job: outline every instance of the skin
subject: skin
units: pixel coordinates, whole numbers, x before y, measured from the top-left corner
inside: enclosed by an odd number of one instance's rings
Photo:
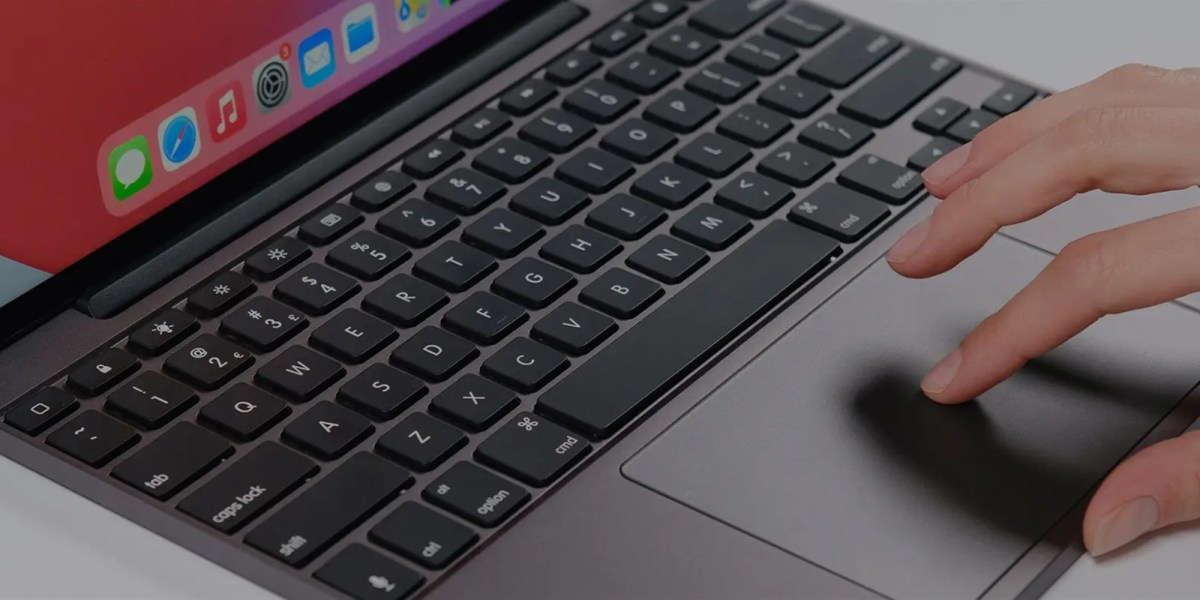
[[[928,190],[942,201],[929,219],[906,233],[887,255],[892,268],[904,277],[923,278],[944,273],[981,248],[1002,227],[1032,219],[1081,193],[1093,190],[1142,195],[1200,185],[1200,69],[1169,70],[1141,65],[1125,65],[1083,85],[1045,99],[994,124],[969,144],[945,156],[923,174]],[[978,325],[922,382],[923,391],[934,401],[949,404],[968,401],[1015,373],[1025,362],[1064,343],[1102,317],[1167,302],[1200,289],[1200,207],[1086,236],[1071,243],[1026,287],[996,313]],[[1118,466],[1104,481],[1089,504],[1084,523],[1084,543],[1093,556],[1110,552],[1157,528],[1200,518],[1200,432],[1192,432],[1147,448]]]

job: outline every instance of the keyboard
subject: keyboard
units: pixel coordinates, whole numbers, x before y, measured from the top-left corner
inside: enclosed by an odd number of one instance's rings
[[[233,552],[279,564],[338,593],[356,598],[401,598],[427,588],[596,454],[759,321],[826,275],[923,197],[919,170],[1039,95],[1029,86],[1008,81],[978,107],[937,92],[966,67],[955,59],[808,5],[775,0],[646,1],[460,120],[209,278],[138,326],[6,408],[3,425],[62,459],[224,540]],[[863,149],[876,135],[893,128],[918,129],[930,141],[910,157],[884,157]]]

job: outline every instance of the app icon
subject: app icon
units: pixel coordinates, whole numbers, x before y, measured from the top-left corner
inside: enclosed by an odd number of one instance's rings
[[[429,0],[395,0],[396,14],[400,31],[405,32],[409,31],[420,25],[427,19],[429,11]]]
[[[169,172],[177,169],[194,159],[200,152],[201,146],[196,111],[191,107],[186,107],[177,113],[163,120],[158,127],[158,138],[164,169]]]
[[[256,103],[260,112],[265,114],[270,112],[287,101],[290,96],[290,80],[288,68],[286,62],[278,57],[273,57],[254,69],[252,79],[254,85]]]
[[[344,45],[344,53],[348,63],[353,64],[375,52],[379,45],[379,38],[375,3],[367,3],[346,14],[342,21],[342,29]]]
[[[220,142],[244,128],[246,122],[244,93],[240,82],[235,81],[217,89],[209,96],[206,106],[206,112],[210,131],[210,135],[214,142]]]
[[[304,88],[312,88],[329,78],[335,71],[334,49],[332,32],[328,29],[322,29],[300,42],[298,49],[300,68],[300,78]]]
[[[117,200],[124,200],[148,186],[153,176],[150,162],[148,142],[144,136],[138,135],[113,149],[109,155],[108,164],[113,194]]]

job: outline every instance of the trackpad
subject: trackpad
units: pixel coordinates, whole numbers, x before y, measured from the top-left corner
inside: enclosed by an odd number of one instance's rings
[[[1077,502],[1200,378],[1200,317],[1174,304],[1109,318],[976,401],[956,407],[937,406],[917,393],[920,376],[973,326],[1028,282],[1048,261],[1050,256],[1000,237],[964,265],[945,276],[922,282],[901,279],[881,260],[623,466],[630,479],[884,595],[897,598],[976,597],[985,590]]]

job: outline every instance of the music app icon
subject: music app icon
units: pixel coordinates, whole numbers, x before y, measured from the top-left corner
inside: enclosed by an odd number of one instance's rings
[[[241,83],[236,80],[220,87],[211,94],[206,104],[207,119],[211,136],[214,142],[220,142],[241,130],[245,125],[247,117],[243,89]]]

